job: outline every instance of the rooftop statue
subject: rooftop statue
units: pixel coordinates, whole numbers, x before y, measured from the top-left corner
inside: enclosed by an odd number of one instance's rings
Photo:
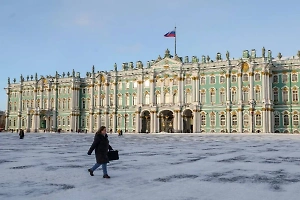
[[[10,78],[8,76],[8,84],[10,84]]]
[[[227,51],[226,54],[226,59],[229,60],[230,56],[229,51]]]
[[[263,47],[262,50],[262,57],[265,58],[265,47]]]

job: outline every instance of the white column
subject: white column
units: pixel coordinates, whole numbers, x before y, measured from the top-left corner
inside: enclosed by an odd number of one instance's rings
[[[200,97],[199,90],[199,77],[197,76],[195,80],[196,84],[195,91],[196,98],[196,102],[199,103],[199,95]]]
[[[270,133],[274,133],[274,114],[273,109],[270,109],[270,120],[269,127]]]
[[[239,104],[242,104],[243,91],[242,88],[243,90],[242,85],[242,73],[238,73],[238,100]]]
[[[265,73],[263,70],[262,75],[262,87],[261,87],[262,101],[264,103],[266,103],[266,99],[265,92],[266,88],[264,87],[266,87],[265,82]]]
[[[49,84],[48,92],[47,97],[47,105],[48,107],[44,109],[49,109],[47,110],[51,109],[50,104],[51,100],[50,102],[51,96],[51,85]],[[73,101],[73,96],[72,99]]]
[[[231,88],[230,83],[230,76],[229,72],[227,72],[226,77],[226,100],[229,105],[231,99],[230,96],[230,86]]]
[[[243,113],[241,108],[239,108],[238,111],[238,129],[241,134],[243,131],[242,132],[243,128]]]
[[[153,133],[154,131],[154,112],[152,111],[150,111],[150,128],[149,133]]]
[[[31,129],[30,125],[31,119],[30,121],[31,117],[29,110],[27,112],[27,125],[26,132],[30,132],[30,127]]]
[[[197,119],[197,114],[198,112],[196,108],[193,113],[193,133],[196,133],[197,131],[197,125],[196,125],[198,117]]]
[[[34,108],[38,107],[37,106],[37,85],[35,85],[34,90]]]
[[[262,123],[263,131],[261,132],[266,133],[266,124],[268,123],[265,123],[266,119],[266,108],[263,107],[262,110]]]
[[[180,105],[184,102],[181,101],[182,97],[181,97],[183,94],[182,83],[181,85],[182,80],[181,73],[178,73],[178,104]]]
[[[196,102],[196,77],[192,77],[192,101],[195,102]]]
[[[158,112],[154,111],[153,116],[153,125],[154,129],[153,132],[156,133],[157,131],[157,113]]]
[[[105,124],[101,124],[102,120],[101,122],[101,118],[104,117],[105,119],[105,115],[100,113],[100,111],[97,116],[97,125],[96,130],[97,128],[96,132],[97,131],[99,130],[101,126],[106,126],[107,127],[107,131],[109,131],[107,126]]]
[[[55,89],[54,87],[55,93],[54,98],[54,102],[53,117],[53,126],[54,130],[57,130],[57,100],[58,102],[57,92],[58,88],[57,90],[57,86],[55,83]]]
[[[109,99],[110,101],[109,97],[110,99],[109,92],[109,83],[107,83],[109,82],[105,83],[105,101],[104,104],[105,102],[104,106],[106,107],[109,106]]]
[[[227,129],[226,127],[228,133],[232,132],[231,131],[231,127],[230,129],[231,125],[231,117],[230,110],[228,107],[226,110],[226,125]]]
[[[174,114],[173,125],[174,131],[175,133],[178,132],[178,113],[179,111],[178,110],[174,110]]]
[[[44,90],[43,85],[41,89],[40,103],[40,108],[43,109],[47,109],[45,108],[44,107],[44,101],[43,103],[44,99]]]
[[[177,114],[178,114],[178,119],[177,117],[178,123],[178,129],[181,133],[182,129],[182,118],[181,113],[179,110]]]
[[[153,105],[155,101],[154,98],[155,94],[154,96],[155,93],[154,88],[154,79],[151,79],[150,82],[150,105]]]
[[[112,118],[113,116],[113,131],[116,132],[117,132],[117,128],[118,129],[121,127],[117,127],[117,116],[116,112],[114,112]]]
[[[140,113],[139,111],[134,112],[136,113],[136,133],[140,133],[141,130],[140,125],[141,122]]]
[[[90,121],[89,126],[89,132],[93,132],[94,122],[94,113],[93,115],[92,110],[89,115],[89,123]]]

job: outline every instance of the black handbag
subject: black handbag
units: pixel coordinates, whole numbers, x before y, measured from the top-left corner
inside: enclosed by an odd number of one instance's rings
[[[108,151],[107,155],[109,160],[109,161],[114,160],[119,160],[118,150],[111,150],[113,151]]]

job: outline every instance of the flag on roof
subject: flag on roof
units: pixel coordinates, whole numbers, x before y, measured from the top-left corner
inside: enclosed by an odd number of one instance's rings
[[[176,31],[174,30],[172,31],[171,31],[165,34],[164,37],[176,37]]]

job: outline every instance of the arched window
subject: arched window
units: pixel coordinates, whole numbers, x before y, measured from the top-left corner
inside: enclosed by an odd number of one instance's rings
[[[161,97],[159,93],[157,93],[156,96],[156,104],[161,104],[161,100],[160,102],[161,98]]]
[[[293,117],[293,124],[294,126],[298,126],[299,124],[299,119],[298,114],[294,114]]]
[[[256,115],[256,120],[255,123],[256,121],[256,126],[261,126],[261,114],[259,113],[257,114]]]
[[[206,117],[204,112],[201,116],[201,124],[202,126],[206,126]]]
[[[288,126],[289,124],[289,118],[288,114],[284,114],[283,119],[284,117],[284,126]]]
[[[220,117],[220,124],[221,126],[225,126],[226,124],[225,117],[226,116],[222,114]]]
[[[249,126],[249,116],[250,115],[246,114],[244,116],[243,123],[244,121],[244,126],[247,127]]]
[[[275,124],[273,125],[278,126],[280,125],[280,118],[278,114],[277,114],[274,116]]]
[[[145,104],[149,104],[150,102],[150,96],[147,92],[147,94],[145,94]]]
[[[238,115],[234,114],[232,116],[232,126],[237,126],[237,116]]]
[[[165,103],[170,103],[170,95],[168,91],[166,94],[165,92]]]

